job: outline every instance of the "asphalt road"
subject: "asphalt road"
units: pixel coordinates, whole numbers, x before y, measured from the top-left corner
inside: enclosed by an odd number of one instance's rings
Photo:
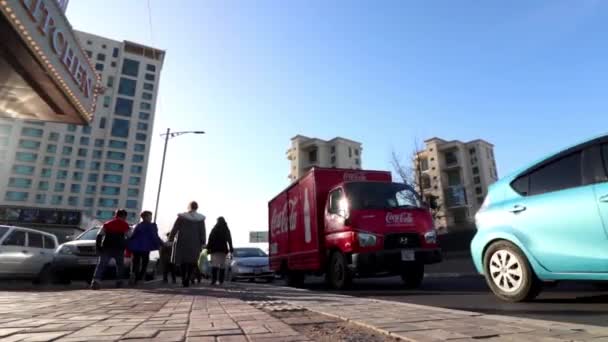
[[[552,288],[545,289],[535,301],[528,303],[508,303],[498,300],[490,291],[482,277],[469,275],[475,271],[467,258],[454,260],[449,260],[442,267],[438,265],[428,268],[429,275],[425,280],[421,288],[416,290],[402,290],[400,278],[357,279],[351,290],[340,292],[342,294],[386,300],[485,313],[566,322],[604,326],[608,326],[608,285],[605,291],[601,291],[590,283],[562,283]],[[306,283],[307,288],[317,291],[327,291],[323,284],[321,279],[309,279]],[[455,273],[468,274],[467,276],[453,277]]]

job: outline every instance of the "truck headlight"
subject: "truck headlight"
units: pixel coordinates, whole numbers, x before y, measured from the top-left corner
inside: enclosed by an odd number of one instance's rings
[[[62,255],[72,255],[76,253],[76,247],[71,245],[62,245],[64,246],[60,246],[57,250],[56,253]]]
[[[375,246],[377,241],[376,236],[372,234],[364,233],[358,233],[358,238],[359,246],[362,247],[368,247]]]
[[[431,244],[436,244],[437,242],[437,233],[434,229],[424,234],[424,236],[426,243]]]

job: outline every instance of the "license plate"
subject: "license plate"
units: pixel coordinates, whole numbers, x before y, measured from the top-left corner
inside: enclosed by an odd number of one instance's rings
[[[97,264],[97,260],[96,258],[94,259],[80,259],[78,260],[78,264],[83,265],[95,265]]]
[[[414,261],[415,259],[415,252],[412,250],[401,250],[401,260],[404,261]]]
[[[256,269],[255,268],[254,273],[257,274],[255,275],[260,274],[262,273],[262,269],[258,269],[260,268]]]

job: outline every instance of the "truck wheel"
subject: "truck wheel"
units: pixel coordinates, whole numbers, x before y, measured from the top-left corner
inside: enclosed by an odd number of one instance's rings
[[[345,256],[340,252],[334,252],[331,257],[330,262],[329,269],[326,275],[326,279],[328,284],[333,288],[337,290],[342,290],[348,288],[352,285],[352,275],[348,267]]]
[[[305,277],[304,273],[295,271],[288,271],[287,274],[287,285],[293,287],[300,287],[304,284]]]
[[[506,301],[513,302],[529,301],[533,299],[539,294],[542,289],[542,282],[538,279],[525,256],[518,247],[511,243],[506,241],[499,241],[491,245],[486,252],[484,256],[484,272],[487,283],[496,296]]]
[[[424,264],[414,263],[415,264],[407,265],[400,275],[402,279],[406,288],[412,289],[419,288],[423,280],[424,276]]]

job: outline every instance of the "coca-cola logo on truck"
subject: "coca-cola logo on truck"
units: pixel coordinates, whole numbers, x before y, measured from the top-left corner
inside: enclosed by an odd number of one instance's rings
[[[394,214],[390,212],[386,214],[386,224],[389,225],[412,225],[414,222],[412,214],[408,212],[404,212],[399,214]]]
[[[348,182],[351,181],[366,181],[367,179],[365,173],[356,173],[350,172],[352,173],[345,173],[343,177],[344,181]]]
[[[291,207],[291,210],[288,214],[288,205],[286,202],[280,210],[276,207],[272,208],[271,223],[270,222],[272,235],[277,235],[285,233],[289,230],[293,231],[296,229],[297,217],[297,212],[296,208],[298,203],[298,199],[294,198],[289,201],[289,207]]]

